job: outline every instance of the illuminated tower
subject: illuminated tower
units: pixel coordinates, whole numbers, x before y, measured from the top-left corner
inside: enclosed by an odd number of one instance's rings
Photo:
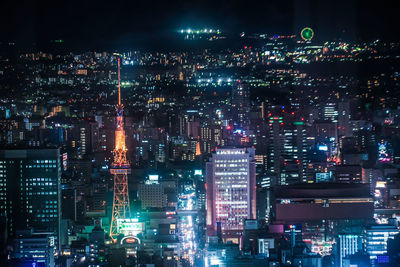
[[[126,158],[126,154],[127,150],[125,140],[125,133],[123,125],[123,106],[121,103],[120,76],[120,58],[118,58],[118,95],[117,116],[117,122],[115,134],[115,147],[113,152],[114,156],[114,160],[111,166],[110,172],[114,175],[114,189],[113,204],[112,217],[110,231],[110,236],[114,239],[118,235],[117,222],[118,219],[130,218],[129,196],[128,189],[128,180],[127,176],[130,172],[130,165]]]
[[[196,149],[195,156],[201,156],[200,142],[198,137],[198,139],[196,145]]]

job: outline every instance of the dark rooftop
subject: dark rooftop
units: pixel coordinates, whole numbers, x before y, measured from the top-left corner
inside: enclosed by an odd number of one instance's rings
[[[347,197],[356,198],[366,198],[371,197],[370,192],[369,184],[361,184],[339,183],[314,183],[312,184],[298,184],[283,186],[276,186],[274,190],[276,198],[328,198],[326,197],[335,198]]]

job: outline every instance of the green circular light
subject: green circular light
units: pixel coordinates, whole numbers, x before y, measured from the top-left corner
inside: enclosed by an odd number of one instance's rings
[[[309,27],[305,27],[307,28],[302,29],[301,34],[301,38],[306,41],[308,41],[312,39],[314,35],[314,31]]]

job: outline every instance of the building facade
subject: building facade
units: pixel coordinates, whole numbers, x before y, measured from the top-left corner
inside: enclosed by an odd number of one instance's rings
[[[215,150],[210,160],[206,165],[206,171],[207,179],[206,183],[207,189],[207,232],[208,236],[212,236],[216,234],[217,228],[217,222],[221,222],[222,236],[223,240],[237,242],[244,228],[244,223],[245,219],[256,219],[256,186],[255,171],[256,167],[254,159],[254,149],[242,148],[223,148]]]
[[[360,235],[348,234],[339,234],[338,237],[338,245],[337,243],[338,249],[338,264],[340,267],[344,266],[344,259],[349,257],[350,256],[355,254],[363,249],[362,238]]]
[[[284,117],[272,116],[269,118],[270,134],[268,167],[277,177],[277,183],[281,185],[288,185],[306,181],[307,179],[306,175],[307,163],[307,135],[304,122]]]
[[[44,232],[38,233],[32,231],[26,230],[24,231],[18,231],[14,240],[13,248],[14,248],[12,255],[11,255],[13,266],[38,266],[51,267],[55,266],[54,251],[55,253],[55,239],[52,232],[48,233]]]
[[[60,224],[60,188],[61,174],[60,153],[59,149],[11,149],[7,150],[0,150],[0,212],[1,216],[5,216],[7,221],[7,234],[13,238],[18,230],[34,229],[36,231],[44,231],[54,233],[57,242],[59,240]]]

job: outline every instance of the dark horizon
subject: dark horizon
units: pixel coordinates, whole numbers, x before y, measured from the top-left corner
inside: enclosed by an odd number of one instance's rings
[[[202,28],[207,27],[218,28],[237,37],[242,32],[251,33],[282,34],[280,35],[298,34],[303,27],[310,26],[315,30],[315,41],[335,40],[358,41],[369,41],[374,39],[393,40],[397,41],[400,32],[399,28],[392,27],[397,23],[396,9],[388,5],[371,6],[362,1],[350,2],[342,0],[325,2],[309,0],[305,1],[275,1],[258,3],[254,1],[216,1],[210,2],[160,1],[137,2],[115,1],[106,3],[70,1],[66,3],[45,3],[37,1],[27,1],[17,4],[9,1],[2,4],[3,13],[0,17],[0,42],[13,42],[22,47],[30,47],[34,44],[39,49],[46,48],[52,40],[62,39],[68,48],[77,48],[84,47],[96,49],[104,48],[109,49],[116,49],[128,47],[132,49],[145,47],[152,48],[158,48],[160,44],[174,46],[171,36],[179,28],[196,27]]]

